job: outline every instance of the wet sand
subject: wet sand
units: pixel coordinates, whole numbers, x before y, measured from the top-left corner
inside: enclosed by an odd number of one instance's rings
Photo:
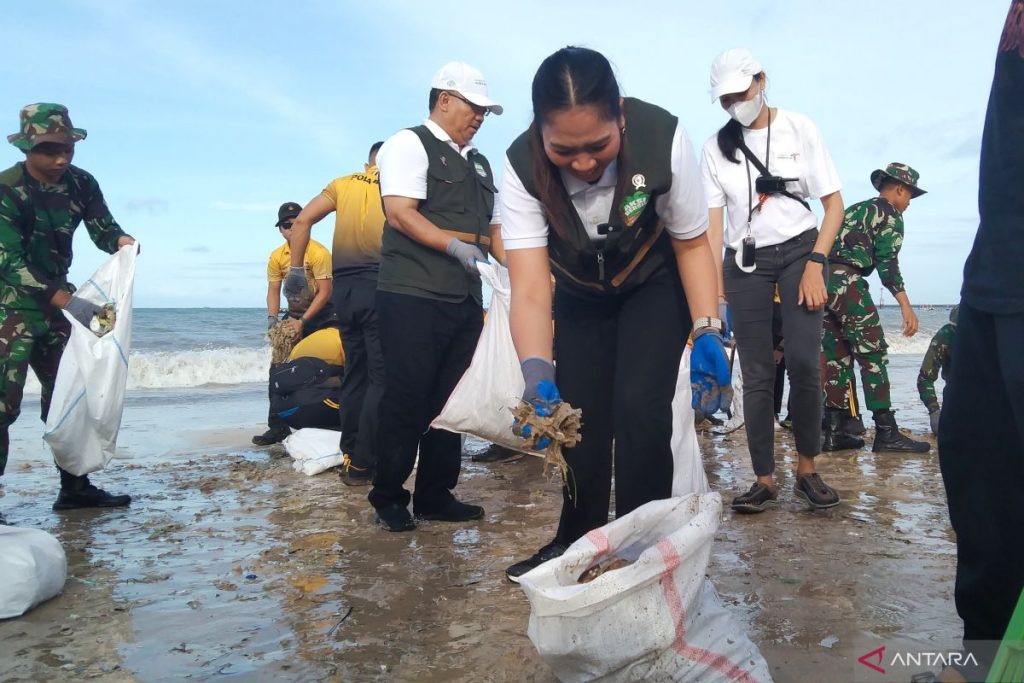
[[[348,488],[331,472],[312,478],[294,472],[282,450],[244,446],[255,426],[178,435],[173,441],[174,457],[115,463],[94,479],[104,488],[136,496],[130,509],[57,514],[50,510],[58,477],[43,457],[11,462],[3,485],[0,506],[14,524],[45,529],[62,540],[68,555],[69,575],[64,593],[20,618],[0,622],[0,681],[201,681],[554,681],[525,634],[530,607],[521,589],[504,581],[503,568],[550,540],[561,499],[556,485],[544,479],[538,458],[483,465],[465,460],[458,496],[486,507],[486,519],[472,524],[422,523],[413,533],[389,534],[375,527],[363,488]],[[845,503],[829,511],[809,513],[791,496],[795,452],[788,432],[777,433],[778,477],[783,490],[781,508],[761,515],[736,517],[726,509],[708,572],[720,593],[763,651],[777,681],[858,680],[856,658],[887,638],[946,647],[960,631],[952,600],[955,553],[936,456],[873,455],[869,450],[822,456],[818,470],[840,491]],[[710,484],[728,499],[749,486],[752,476],[742,431],[729,435],[701,435]],[[470,441],[466,450],[483,449],[482,443]]]

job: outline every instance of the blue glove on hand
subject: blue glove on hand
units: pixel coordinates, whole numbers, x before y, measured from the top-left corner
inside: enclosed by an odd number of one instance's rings
[[[539,358],[531,358],[522,362],[521,366],[525,382],[522,400],[533,405],[537,415],[544,417],[550,416],[562,400],[554,380],[554,366],[546,360]],[[529,438],[532,433],[531,426],[521,424],[517,418],[513,423],[512,429],[514,434],[523,438]],[[543,437],[533,446],[533,450],[543,450],[550,445],[550,438]]]
[[[721,333],[706,327],[695,335],[690,361],[690,369],[692,396],[692,407],[705,415],[712,415],[721,410],[729,410],[732,401],[731,375]]]

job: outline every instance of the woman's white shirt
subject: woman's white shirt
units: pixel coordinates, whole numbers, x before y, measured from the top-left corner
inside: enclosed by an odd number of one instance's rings
[[[841,182],[818,128],[810,119],[798,113],[777,109],[771,124],[770,159],[765,160],[768,129],[743,129],[744,142],[754,155],[764,163],[772,175],[800,179],[785,186],[789,191],[808,202],[841,190]],[[718,146],[716,133],[705,143],[702,154],[701,167],[707,203],[712,208],[726,207],[728,215],[723,241],[727,246],[738,250],[747,231],[747,221],[752,196],[756,207],[758,196],[754,184],[759,173],[755,166],[749,163],[741,151],[737,150],[738,163],[732,163],[723,156]],[[818,225],[817,216],[792,198],[781,195],[771,195],[759,211],[754,212],[750,227],[757,248],[782,243]],[[748,184],[747,166],[750,172]]]
[[[678,124],[673,137],[671,158],[672,184],[670,190],[656,198],[655,205],[657,213],[669,234],[678,239],[691,239],[704,233],[707,228],[707,207],[691,142],[682,125]],[[528,192],[506,156],[502,187],[500,191],[503,245],[506,250],[512,250],[547,246],[549,226],[543,204]],[[571,201],[588,233],[593,239],[598,236],[597,225],[608,222],[613,202],[617,177],[617,161],[613,161],[595,184],[589,184],[564,171],[559,172]]]

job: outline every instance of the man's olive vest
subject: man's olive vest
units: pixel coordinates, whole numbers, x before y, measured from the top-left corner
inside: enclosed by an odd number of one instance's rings
[[[485,255],[489,253],[490,237],[489,228],[496,192],[490,166],[486,158],[474,150],[470,152],[467,160],[445,142],[438,140],[426,126],[418,126],[410,129],[420,138],[428,157],[427,196],[419,205],[418,211],[436,226],[451,236],[468,243],[477,245]],[[383,231],[378,290],[458,303],[470,295],[478,303],[482,302],[481,282],[478,276],[467,273],[460,262],[445,253],[420,244],[386,222]]]
[[[656,212],[656,199],[671,188],[672,178],[671,160],[673,139],[678,121],[676,117],[661,108],[633,98],[624,98],[626,128],[618,158],[620,182],[616,188],[603,244],[597,243],[589,236],[565,189],[558,171],[552,167],[562,198],[562,209],[555,215],[545,206],[549,225],[548,248],[552,269],[559,286],[582,292],[615,294],[637,286],[674,259],[671,243]],[[539,200],[540,195],[533,176],[534,154],[544,154],[543,150],[535,150],[528,130],[517,138],[507,152],[509,160],[528,193]]]

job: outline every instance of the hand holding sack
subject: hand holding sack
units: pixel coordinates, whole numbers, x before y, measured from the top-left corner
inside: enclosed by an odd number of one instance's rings
[[[458,260],[467,272],[475,275],[479,274],[476,264],[479,262],[487,263],[487,258],[477,246],[469,244],[453,238],[447,245],[445,250],[448,255]]]
[[[103,310],[101,306],[77,296],[73,295],[64,307],[67,312],[85,327],[89,329],[92,319]]]
[[[692,393],[692,408],[704,415],[711,415],[721,410],[728,410],[732,402],[731,374],[721,333],[711,328],[703,328],[694,333],[690,372]]]

